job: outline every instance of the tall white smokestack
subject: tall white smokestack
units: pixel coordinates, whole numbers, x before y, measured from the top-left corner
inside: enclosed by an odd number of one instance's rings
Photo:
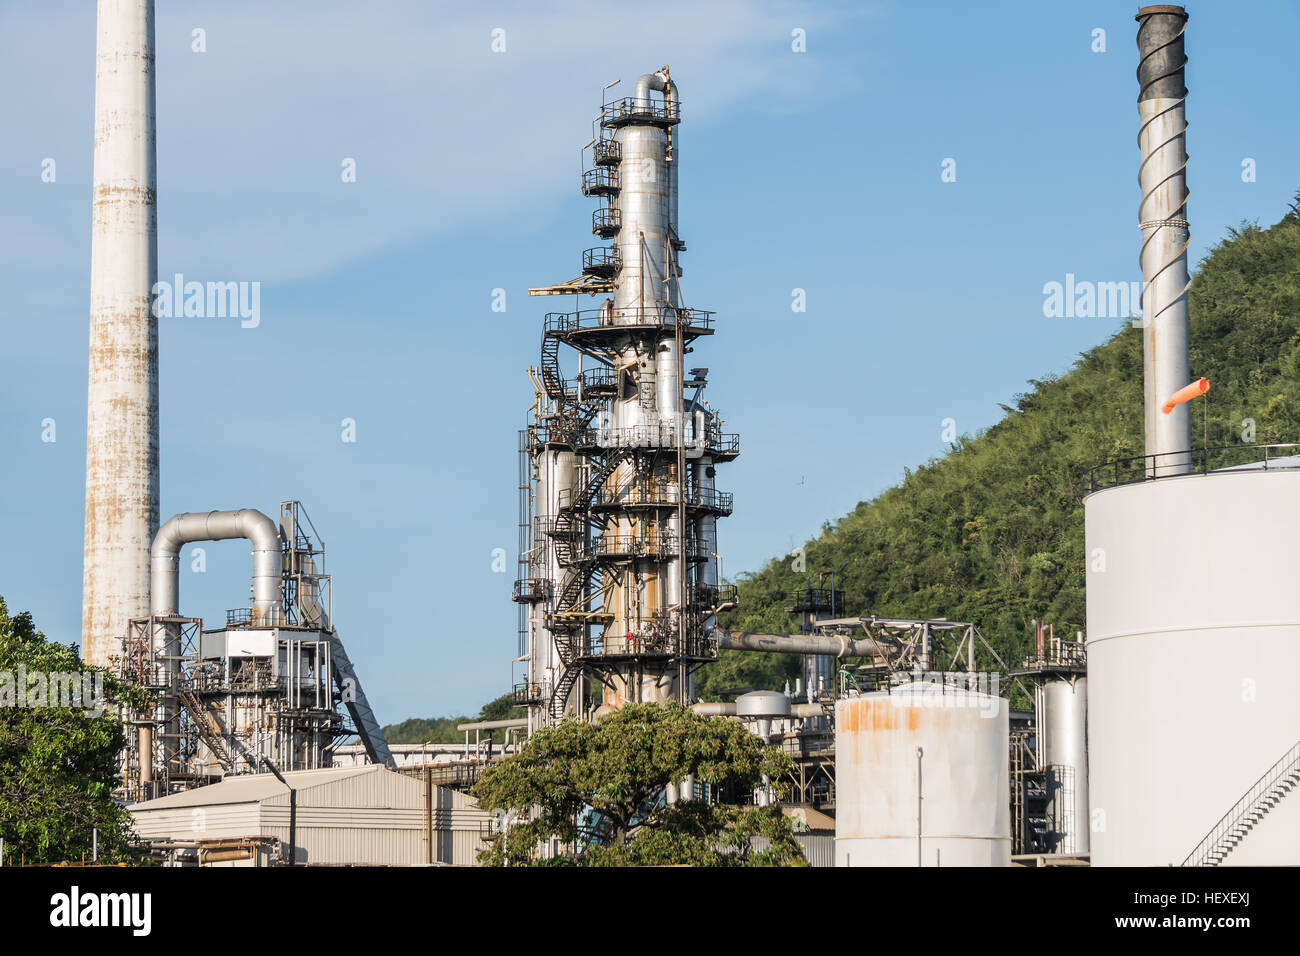
[[[90,328],[83,597],[82,652],[85,662],[103,666],[118,648],[130,618],[149,614],[149,555],[159,513],[157,321],[150,307],[157,271],[154,45],[154,5],[152,0],[99,0],[96,67]]]
[[[1144,391],[1146,455],[1153,456],[1149,470],[1152,476],[1183,474],[1190,470],[1190,410],[1184,402],[1165,415],[1161,408],[1172,394],[1190,383],[1188,293],[1190,283],[1187,258],[1189,239],[1185,102],[1187,90],[1184,84],[1186,11],[1179,5],[1159,5],[1142,8],[1137,15],[1140,62],[1138,67],[1141,165],[1139,176],[1142,198],[1139,217],[1143,238],[1140,260],[1143,276]]]

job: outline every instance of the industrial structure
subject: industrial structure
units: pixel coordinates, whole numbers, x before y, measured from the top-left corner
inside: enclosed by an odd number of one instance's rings
[[[919,681],[838,701],[836,721],[836,763],[839,791],[836,812],[836,866],[1008,866],[1012,855],[1008,763],[1009,716],[1006,700],[959,683]]]
[[[147,799],[245,773],[293,771],[331,767],[334,744],[356,732],[373,764],[392,762],[381,731],[331,617],[330,578],[324,571],[324,546],[300,502],[282,502],[278,523],[260,512],[250,510],[174,515],[158,532],[151,551],[152,606],[150,615],[132,620],[114,662],[123,681],[148,690],[154,703],[143,712],[125,712],[128,744],[123,771],[123,787],[128,800]],[[248,538],[253,548],[252,606],[228,610],[223,627],[205,630],[200,619],[180,615],[178,561],[183,543]],[[353,727],[346,727],[339,705],[351,716]]]
[[[1164,4],[1139,11],[1139,117],[1145,380],[1146,455],[1096,469],[1085,504],[1087,576],[1088,779],[1092,811],[1091,856],[1094,865],[1300,864],[1300,801],[1292,794],[1300,778],[1300,705],[1290,677],[1300,665],[1300,560],[1290,543],[1300,527],[1300,461],[1294,451],[1246,446],[1192,452],[1186,406],[1170,402],[1188,383],[1186,122],[1184,82],[1186,11]]]
[[[85,662],[104,667],[131,620],[149,614],[149,547],[159,521],[158,332],[151,301],[157,273],[156,168],[153,0],[99,0],[96,58],[89,361],[83,590],[82,651]]]
[[[731,513],[732,497],[715,486],[715,467],[738,455],[738,437],[724,432],[721,417],[702,397],[709,369],[684,367],[695,342],[714,333],[713,313],[684,305],[678,203],[681,144],[679,91],[666,67],[638,78],[633,95],[602,103],[592,141],[582,151],[591,161],[582,178],[582,192],[601,201],[592,218],[592,232],[611,243],[584,251],[581,277],[556,285],[529,290],[532,295],[604,295],[598,308],[546,314],[539,367],[529,371],[536,395],[520,446],[520,571],[513,597],[520,605],[519,661],[526,667],[515,698],[528,706],[532,727],[556,721],[568,713],[599,716],[632,701],[692,700],[692,672],[716,655],[709,638],[715,614],[730,598],[718,579],[716,520]],[[576,375],[565,372],[560,357],[577,353]],[[591,687],[599,687],[600,703],[592,701]]]
[[[257,865],[413,865],[430,864],[475,865],[491,819],[470,796],[378,765],[237,777],[218,784],[133,805],[131,811],[136,832],[150,844],[154,858],[169,866]]]
[[[329,576],[323,570],[323,544],[298,501],[282,502],[278,522],[254,510],[176,515],[159,529],[158,360],[157,316],[151,304],[157,272],[154,6],[151,0],[98,0],[82,647],[86,663],[113,668],[126,683],[147,691],[152,702],[137,712],[124,708],[128,744],[122,758],[122,794],[126,800],[143,800],[238,774],[328,768],[338,738],[358,733],[371,762],[388,763],[387,746],[330,616]],[[178,560],[184,543],[246,537],[253,547],[252,605],[229,612],[223,627],[204,631],[201,619],[180,615]],[[347,728],[340,704],[353,721]]]
[[[834,579],[794,592],[786,611],[800,619],[797,635],[727,631],[716,616],[736,606],[736,592],[721,581],[716,521],[732,513],[732,496],[716,486],[716,467],[738,457],[739,442],[704,396],[709,370],[686,359],[715,330],[713,313],[685,305],[678,193],[681,156],[679,92],[667,66],[638,78],[631,96],[603,101],[583,156],[582,193],[599,200],[591,232],[608,243],[584,251],[581,276],[529,294],[602,296],[598,307],[546,314],[528,421],[520,433],[518,635],[514,696],[527,718],[464,724],[465,744],[390,752],[335,626],[322,540],[299,501],[281,501],[277,519],[251,509],[178,514],[159,527],[158,324],[150,304],[157,269],[153,24],[151,0],[99,0],[96,94],[83,628],[84,658],[149,693],[148,704],[123,707],[122,796],[167,863],[472,863],[490,823],[464,792],[487,763],[567,716],[596,721],[630,702],[678,701],[701,714],[733,718],[792,755],[791,799],[805,819],[834,820],[836,865],[1005,866],[1024,856],[1110,865],[1300,863],[1300,803],[1287,797],[1300,783],[1300,705],[1288,682],[1300,660],[1300,566],[1287,532],[1300,528],[1300,455],[1263,448],[1193,451],[1185,400],[1189,370],[1184,9],[1162,4],[1138,12],[1145,454],[1094,471],[1086,504],[1088,640],[1062,640],[1036,621],[1033,653],[1011,671],[969,622],[850,615]],[[178,561],[186,543],[245,538],[252,549],[251,599],[214,628],[182,613]],[[803,656],[794,688],[740,691],[719,702],[697,702],[692,675],[727,649]],[[989,673],[1017,680],[1033,710],[1016,713]],[[662,795],[666,801],[721,798],[690,780]],[[771,783],[734,799],[770,802]],[[491,731],[506,731],[505,750],[493,750]],[[193,830],[194,811],[207,813],[203,833]]]
[[[1041,793],[1041,833],[1035,841],[1048,854],[1083,856],[1089,853],[1090,839],[1087,750],[1087,696],[1086,655],[1081,632],[1075,641],[1060,640],[1054,636],[1054,628],[1041,621],[1034,621],[1034,650],[1020,669],[1012,671],[1011,676],[1024,678],[1032,684],[1034,708],[1031,733],[1025,735],[1033,758],[1018,777],[1019,785],[1024,788],[1020,802],[1028,815],[1031,793]],[[1021,848],[1027,852],[1030,840],[1026,837]],[[1017,785],[1017,773],[1013,773],[1013,787]]]

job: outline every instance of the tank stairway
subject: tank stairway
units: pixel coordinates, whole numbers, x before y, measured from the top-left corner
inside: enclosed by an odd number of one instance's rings
[[[1236,849],[1256,825],[1293,790],[1300,785],[1300,742],[1297,742],[1244,794],[1199,843],[1183,862],[1181,866],[1219,866]]]

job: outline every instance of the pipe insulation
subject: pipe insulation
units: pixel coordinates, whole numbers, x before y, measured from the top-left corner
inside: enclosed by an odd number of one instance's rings
[[[793,635],[714,630],[719,649],[777,653],[826,655],[838,658],[849,657],[888,657],[896,651],[896,646],[872,637],[856,638],[845,635]]]
[[[253,544],[253,595],[252,624],[265,626],[283,622],[283,612],[280,604],[282,560],[278,527],[269,517],[255,510],[177,514],[167,521],[155,535],[150,553],[150,614],[156,617],[179,615],[179,555],[183,545],[190,542],[245,538]],[[179,687],[181,675],[180,630],[175,624],[162,624],[154,627],[151,639],[160,679],[173,688]],[[167,766],[176,754],[176,742],[179,737],[179,703],[173,693],[159,699],[158,712],[163,728],[161,751],[163,765]]]
[[[1141,200],[1138,217],[1143,237],[1140,258],[1143,277],[1142,312],[1144,375],[1145,450],[1150,459],[1149,473],[1153,477],[1184,474],[1190,470],[1190,411],[1187,405],[1176,406],[1166,415],[1161,410],[1166,399],[1189,382],[1188,251],[1189,241],[1185,102],[1186,98],[1184,37],[1188,16],[1180,5],[1147,6],[1138,12],[1138,96]]]
[[[246,509],[203,513],[184,513],[173,516],[159,530],[152,545],[150,567],[151,609],[153,615],[174,615],[179,613],[179,553],[185,543],[245,538],[252,544],[253,565],[252,588],[253,593],[252,624],[256,626],[271,626],[284,622],[281,601],[282,557],[279,530],[275,522],[260,511]]]
[[[738,716],[737,703],[733,702],[702,702],[691,705],[690,710],[697,715],[711,717],[733,717]],[[776,716],[788,716],[792,718],[820,718],[825,716],[825,711],[820,703],[790,703],[789,708],[789,714]]]

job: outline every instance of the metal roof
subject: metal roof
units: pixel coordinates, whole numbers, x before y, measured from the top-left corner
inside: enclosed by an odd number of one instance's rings
[[[1267,459],[1229,467],[1214,469],[1214,473],[1250,470],[1290,470],[1300,468],[1300,455],[1287,456]]]
[[[131,805],[130,809],[134,811],[249,803],[285,794],[287,788],[270,773],[235,775],[219,783]],[[295,792],[330,784],[361,775],[376,772],[393,772],[377,765],[286,772],[282,775]]]

